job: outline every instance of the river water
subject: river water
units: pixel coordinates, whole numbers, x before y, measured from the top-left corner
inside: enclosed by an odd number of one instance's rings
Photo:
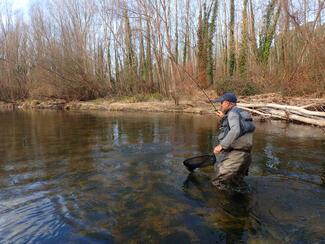
[[[158,243],[318,243],[325,242],[325,189],[324,185],[325,167],[325,135],[323,130],[313,127],[275,122],[257,123],[257,130],[254,137],[253,162],[246,180],[249,189],[244,192],[220,192],[212,187],[210,180],[213,169],[205,169],[190,175],[181,163],[185,158],[211,152],[216,136],[217,125],[214,116],[203,115],[116,113],[99,112],[90,113],[52,111],[19,111],[15,112],[0,112],[0,243]]]

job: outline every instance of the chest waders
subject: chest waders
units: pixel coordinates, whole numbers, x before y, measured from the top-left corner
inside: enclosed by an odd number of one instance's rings
[[[228,118],[228,115],[230,111],[237,113],[239,115],[240,129],[240,133],[238,137],[238,138],[242,136],[247,133],[255,132],[255,128],[251,115],[242,109],[240,108],[234,107],[224,116],[221,122],[221,125],[219,129],[218,141],[220,142],[229,133],[230,129]],[[194,169],[199,168],[205,167],[216,163],[216,158],[214,154],[210,155],[206,155],[198,156],[186,159],[183,163],[190,172],[194,171]],[[228,152],[229,152],[234,149],[229,148],[231,149],[225,150],[223,151]],[[236,150],[241,151],[240,149],[236,149]],[[243,151],[247,152],[246,150],[241,150]]]

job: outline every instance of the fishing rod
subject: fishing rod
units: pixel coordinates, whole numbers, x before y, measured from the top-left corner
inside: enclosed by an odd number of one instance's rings
[[[182,69],[188,76],[196,85],[203,93],[207,98],[210,103],[213,107],[215,111],[219,111],[218,110],[212,101],[209,97],[206,92],[190,74],[184,69]],[[179,67],[177,64],[177,68],[179,69]]]
[[[185,74],[186,72],[186,74],[196,85],[203,93],[207,98],[209,102],[213,107],[215,111],[219,111],[218,110],[212,101],[209,97],[206,92],[198,83],[191,75],[188,71],[183,68],[179,66],[175,59],[174,55],[171,53],[169,51],[168,49],[168,51],[172,60],[176,66],[176,67],[178,71],[178,73],[180,73],[180,69],[179,71],[180,67]]]

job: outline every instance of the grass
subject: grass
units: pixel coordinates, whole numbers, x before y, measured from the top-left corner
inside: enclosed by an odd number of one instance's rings
[[[93,100],[94,103],[99,104],[103,102],[108,101],[112,103],[115,102],[131,103],[142,102],[147,102],[152,101],[150,102],[159,101],[164,101],[168,100],[168,98],[158,93],[155,93],[151,94],[138,94],[131,96],[118,96],[103,98],[99,98],[95,100]]]

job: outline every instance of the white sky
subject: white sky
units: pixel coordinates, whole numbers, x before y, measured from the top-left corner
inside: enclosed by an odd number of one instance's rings
[[[29,2],[29,0],[13,0],[9,0],[9,2],[11,1],[12,3],[12,7],[14,11],[17,10],[27,10]]]

